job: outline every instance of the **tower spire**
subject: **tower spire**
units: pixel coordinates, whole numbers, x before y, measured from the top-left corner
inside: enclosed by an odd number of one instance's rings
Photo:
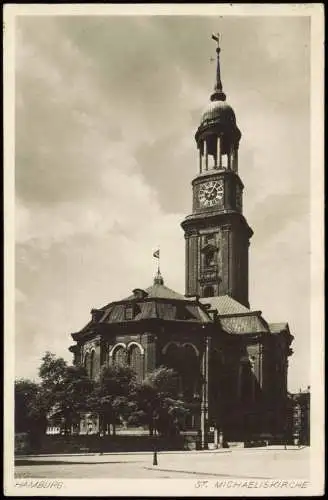
[[[159,248],[153,253],[153,257],[157,259],[158,259],[157,273],[156,274],[154,278],[154,285],[158,284],[163,285],[164,283],[164,281],[160,271],[160,250]]]
[[[224,92],[223,91],[221,79],[220,64],[220,52],[221,50],[219,44],[220,38],[220,34],[218,33],[216,34],[212,34],[212,39],[216,41],[217,43],[216,54],[217,52],[217,61],[216,82],[214,87],[214,91],[211,96],[211,101],[224,101],[226,100],[226,96]]]
[[[159,266],[156,274],[154,278],[154,285],[164,285],[164,280],[161,274]]]

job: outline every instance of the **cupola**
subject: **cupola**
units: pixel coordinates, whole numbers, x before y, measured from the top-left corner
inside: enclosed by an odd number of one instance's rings
[[[238,150],[241,133],[236,124],[236,117],[233,109],[226,101],[226,94],[224,93],[221,79],[220,58],[219,34],[215,35],[213,33],[212,37],[217,43],[217,62],[216,79],[213,93],[211,94],[209,103],[203,111],[200,124],[195,135],[197,146],[199,150],[199,168],[201,174],[214,170],[230,169],[237,173],[238,169]]]

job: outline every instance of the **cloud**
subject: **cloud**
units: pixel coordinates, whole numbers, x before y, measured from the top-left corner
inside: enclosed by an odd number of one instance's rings
[[[128,295],[135,286],[149,287],[155,270],[152,253],[157,244],[161,247],[161,265],[167,285],[183,293],[184,287],[184,239],[180,223],[191,210],[191,179],[197,175],[198,161],[194,135],[214,84],[214,67],[209,60],[215,49],[209,34],[220,29],[222,36],[222,73],[224,88],[234,109],[243,135],[240,147],[240,175],[245,185],[244,212],[255,233],[251,245],[251,300],[264,311],[290,321],[298,329],[299,359],[304,359],[308,339],[306,302],[309,296],[303,294],[307,278],[308,261],[309,147],[309,23],[307,18],[184,17],[164,16],[148,17],[52,16],[44,17],[22,16],[18,19],[16,34],[16,159],[15,172],[16,194],[16,277],[17,297],[16,366],[18,375],[35,376],[38,357],[48,348],[68,358],[69,332],[79,329],[88,321],[90,309]],[[279,308],[278,291],[287,306]],[[298,360],[293,376],[295,380],[300,375]]]

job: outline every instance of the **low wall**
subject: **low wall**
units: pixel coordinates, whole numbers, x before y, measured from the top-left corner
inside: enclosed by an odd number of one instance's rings
[[[63,454],[86,453],[130,452],[145,451],[153,451],[155,446],[158,451],[190,450],[196,448],[195,436],[175,436],[170,438],[159,436],[154,437],[143,435],[139,436],[123,435],[113,436],[83,435],[70,436],[56,435],[44,435],[36,447],[27,442],[25,446],[18,446],[15,450],[15,455],[34,454]]]

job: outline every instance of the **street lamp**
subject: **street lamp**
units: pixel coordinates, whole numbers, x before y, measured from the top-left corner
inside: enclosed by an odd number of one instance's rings
[[[206,449],[207,447],[208,418],[208,392],[209,370],[209,353],[210,347],[209,345],[210,341],[210,337],[205,333],[204,345],[204,349],[202,359],[202,388],[201,411],[201,449]],[[205,328],[205,324],[201,327]]]
[[[153,433],[154,437],[153,442],[153,466],[157,466],[158,465],[157,456],[157,449],[156,434],[155,417],[154,412],[152,417],[153,423]]]

